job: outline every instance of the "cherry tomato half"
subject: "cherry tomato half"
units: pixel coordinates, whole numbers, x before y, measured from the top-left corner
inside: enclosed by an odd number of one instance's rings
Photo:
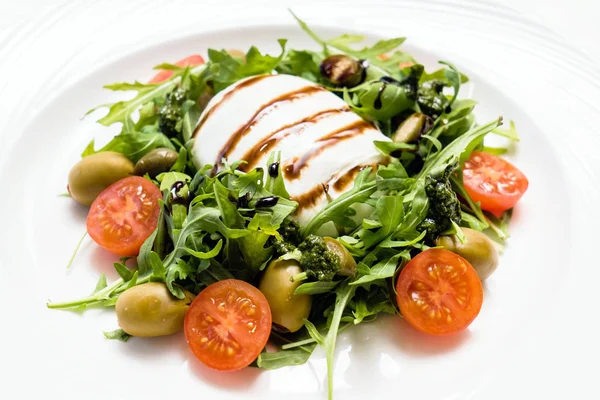
[[[198,55],[192,55],[173,63],[176,65],[182,67],[186,67],[190,66],[191,67],[203,64],[205,62],[202,56]],[[173,75],[173,71],[167,70],[162,70],[152,78],[148,83],[151,84],[155,84],[160,83],[168,79]]]
[[[528,188],[528,181],[525,175],[514,166],[505,160],[495,155],[482,152],[473,152],[462,168],[464,186],[466,191],[475,202],[480,202],[482,209],[498,215],[507,210],[513,208]]]
[[[122,256],[134,256],[138,254],[142,244],[156,228],[159,214],[159,201],[162,197],[160,190],[150,181],[141,177],[133,176],[119,180],[101,192],[91,205],[86,222],[88,232],[91,238],[102,247],[115,254]]]
[[[267,300],[260,290],[250,284],[240,280],[229,279],[214,283],[202,290],[192,303],[186,314],[184,325],[184,330],[189,347],[197,358],[207,366],[217,370],[232,371],[246,367],[256,359],[265,346],[270,334],[272,319],[271,313]]]
[[[434,335],[443,335],[457,332],[466,328],[473,321],[480,311],[483,300],[483,287],[474,268],[465,259],[450,251],[443,249],[429,249],[417,255],[402,269],[396,284],[397,300],[401,313],[408,323],[421,332]]]

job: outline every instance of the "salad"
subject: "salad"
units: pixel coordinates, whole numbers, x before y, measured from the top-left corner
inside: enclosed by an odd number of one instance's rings
[[[103,125],[121,124],[123,130],[99,150],[92,140],[68,176],[69,197],[90,208],[86,223],[87,233],[100,246],[121,258],[113,266],[121,278],[109,284],[103,274],[92,294],[72,301],[47,303],[49,308],[79,310],[91,307],[115,307],[119,329],[105,332],[106,338],[122,340],[173,334],[183,330],[191,352],[203,363],[216,370],[231,371],[251,366],[270,370],[305,363],[318,345],[324,348],[327,360],[329,400],[333,397],[333,359],[338,333],[355,325],[373,321],[381,314],[395,315],[426,335],[447,335],[466,329],[479,314],[484,297],[482,283],[497,269],[512,210],[529,186],[526,176],[501,156],[507,149],[484,145],[486,135],[499,135],[518,141],[514,123],[502,129],[502,117],[480,125],[474,117],[475,100],[458,98],[460,86],[469,80],[452,63],[440,61],[442,68],[428,72],[411,55],[399,49],[405,38],[381,40],[369,47],[356,47],[365,38],[351,34],[324,40],[294,15],[302,29],[322,47],[320,51],[289,49],[282,38],[280,55],[262,54],[255,46],[246,51],[208,49],[208,61],[196,54],[174,63],[156,66],[161,71],[147,83],[118,83],[105,86],[110,90],[138,92],[132,99],[101,106],[109,112],[97,122]]]

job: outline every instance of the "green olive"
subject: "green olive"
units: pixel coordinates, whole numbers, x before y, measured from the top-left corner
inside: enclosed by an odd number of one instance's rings
[[[178,153],[173,150],[166,148],[158,148],[149,152],[141,158],[135,165],[135,174],[141,176],[148,174],[151,178],[155,178],[160,173],[169,171],[170,169],[175,163],[178,157]]]
[[[400,143],[409,143],[417,141],[421,136],[429,131],[433,123],[432,119],[427,115],[420,113],[414,113],[405,119],[399,126],[393,136],[393,141]]]
[[[333,238],[329,237],[324,237],[324,240],[329,250],[333,252],[339,256],[340,260],[340,270],[337,275],[348,276],[354,276],[357,271],[357,264],[356,262],[348,250],[337,240]]]
[[[294,292],[302,282],[292,282],[290,278],[302,272],[302,270],[298,262],[294,260],[275,260],[270,262],[263,275],[259,284],[259,288],[266,298],[269,304],[271,310],[273,323],[288,330],[290,332],[295,332],[302,328],[304,323],[303,319],[308,318],[312,303],[312,299],[310,295],[295,295]]]
[[[206,108],[209,102],[211,101],[215,94],[213,89],[209,87],[207,87],[198,98],[196,102],[199,109],[202,111]]]
[[[456,235],[446,236],[440,236],[436,241],[436,246],[441,246],[449,250],[454,252],[467,260],[475,269],[481,281],[487,279],[496,269],[498,265],[498,254],[495,246],[491,240],[484,234],[475,230],[467,228],[461,228],[466,240],[463,245]]]
[[[331,83],[337,86],[353,87],[361,83],[365,77],[365,69],[362,63],[349,56],[341,54],[337,54],[329,56],[322,61],[320,68],[321,75]]]
[[[134,173],[134,164],[126,157],[120,153],[107,151],[94,154],[85,157],[72,167],[68,179],[68,189],[71,196],[78,202],[85,205],[91,205],[97,196],[105,189],[112,184]]]
[[[130,335],[142,337],[148,337],[169,335],[177,332],[183,328],[185,314],[195,296],[184,289],[185,299],[178,299],[172,296],[165,284],[156,282],[151,282],[129,288],[119,296],[116,305],[116,312],[119,326]]]

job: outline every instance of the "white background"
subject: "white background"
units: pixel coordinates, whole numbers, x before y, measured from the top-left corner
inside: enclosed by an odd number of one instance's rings
[[[571,42],[572,46],[586,52],[600,66],[600,0],[492,0],[493,2],[514,8],[530,18],[553,30]],[[45,12],[53,8],[74,0],[0,0],[0,51],[3,37],[9,35],[11,30],[41,12]],[[282,7],[288,0],[281,0]],[[368,0],[363,0],[364,4],[368,4]],[[253,3],[253,0],[248,0],[248,3]],[[196,2],[202,0],[189,0]],[[83,2],[88,0],[77,0]],[[198,21],[201,23],[201,16]],[[228,0],[223,0],[224,4]]]

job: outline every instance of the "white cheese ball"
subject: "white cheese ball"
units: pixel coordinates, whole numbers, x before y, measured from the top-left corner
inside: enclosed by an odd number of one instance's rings
[[[293,217],[302,226],[306,225],[314,215],[330,201],[350,189],[359,171],[366,166],[373,166],[387,160],[374,146],[373,140],[386,141],[390,140],[371,124],[352,112],[341,98],[314,83],[299,77],[281,74],[277,75],[263,75],[246,78],[218,93],[208,104],[201,117],[194,133],[193,158],[198,167],[208,164],[220,165],[223,157],[230,163],[239,160],[248,161],[239,168],[247,172],[256,167],[262,167],[268,170],[267,161],[271,151],[281,151],[281,169],[287,190],[299,206]]]

